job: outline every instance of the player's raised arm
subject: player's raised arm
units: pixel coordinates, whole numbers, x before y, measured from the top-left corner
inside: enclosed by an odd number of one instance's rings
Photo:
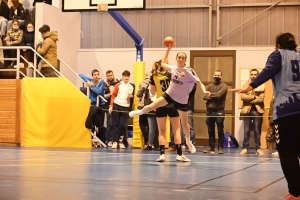
[[[164,58],[162,60],[161,66],[166,70],[170,70],[170,65],[168,63],[168,58],[169,52],[174,45],[174,44],[169,43],[169,46],[166,51],[165,54]]]

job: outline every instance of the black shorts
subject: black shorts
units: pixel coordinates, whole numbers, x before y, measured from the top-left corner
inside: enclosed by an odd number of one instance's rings
[[[166,117],[168,116],[172,118],[173,117],[178,117],[179,115],[178,111],[176,109],[168,107],[160,107],[156,109],[155,116],[159,118],[160,117]]]
[[[188,104],[183,104],[179,103],[174,100],[166,93],[165,93],[161,96],[167,101],[168,105],[165,106],[167,107],[174,108],[174,109],[186,112],[188,111]]]

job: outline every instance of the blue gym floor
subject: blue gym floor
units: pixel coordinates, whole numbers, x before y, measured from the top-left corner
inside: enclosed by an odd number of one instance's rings
[[[225,200],[271,200],[282,199],[287,192],[287,184],[281,169],[278,157],[270,155],[274,151],[264,151],[267,155],[259,156],[255,155],[252,149],[248,155],[239,155],[240,149],[225,149],[224,155],[202,153],[203,147],[197,147],[196,154],[184,153],[193,162],[187,163],[175,161],[175,151],[166,151],[166,162],[160,163],[154,162],[158,157],[159,151],[146,151],[138,149],[132,149],[116,150],[101,148],[88,150],[84,149],[55,149],[12,147],[1,146],[0,151],[0,200],[49,200],[92,200],[96,199],[101,200],[149,200]]]

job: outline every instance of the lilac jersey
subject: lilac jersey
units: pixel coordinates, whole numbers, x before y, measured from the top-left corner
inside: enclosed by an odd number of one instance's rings
[[[180,68],[176,66],[170,66],[169,69],[172,73],[171,80],[170,84],[166,92],[173,100],[181,104],[187,104],[188,102],[189,94],[193,88],[196,81],[197,82],[201,80],[199,78],[193,69],[189,67]]]

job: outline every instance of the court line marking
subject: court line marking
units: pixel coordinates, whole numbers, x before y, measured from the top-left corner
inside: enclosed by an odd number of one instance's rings
[[[280,178],[274,181],[259,189],[254,192],[255,193],[257,193],[269,187],[277,182],[278,182],[283,179],[285,179],[284,175],[283,177]]]

